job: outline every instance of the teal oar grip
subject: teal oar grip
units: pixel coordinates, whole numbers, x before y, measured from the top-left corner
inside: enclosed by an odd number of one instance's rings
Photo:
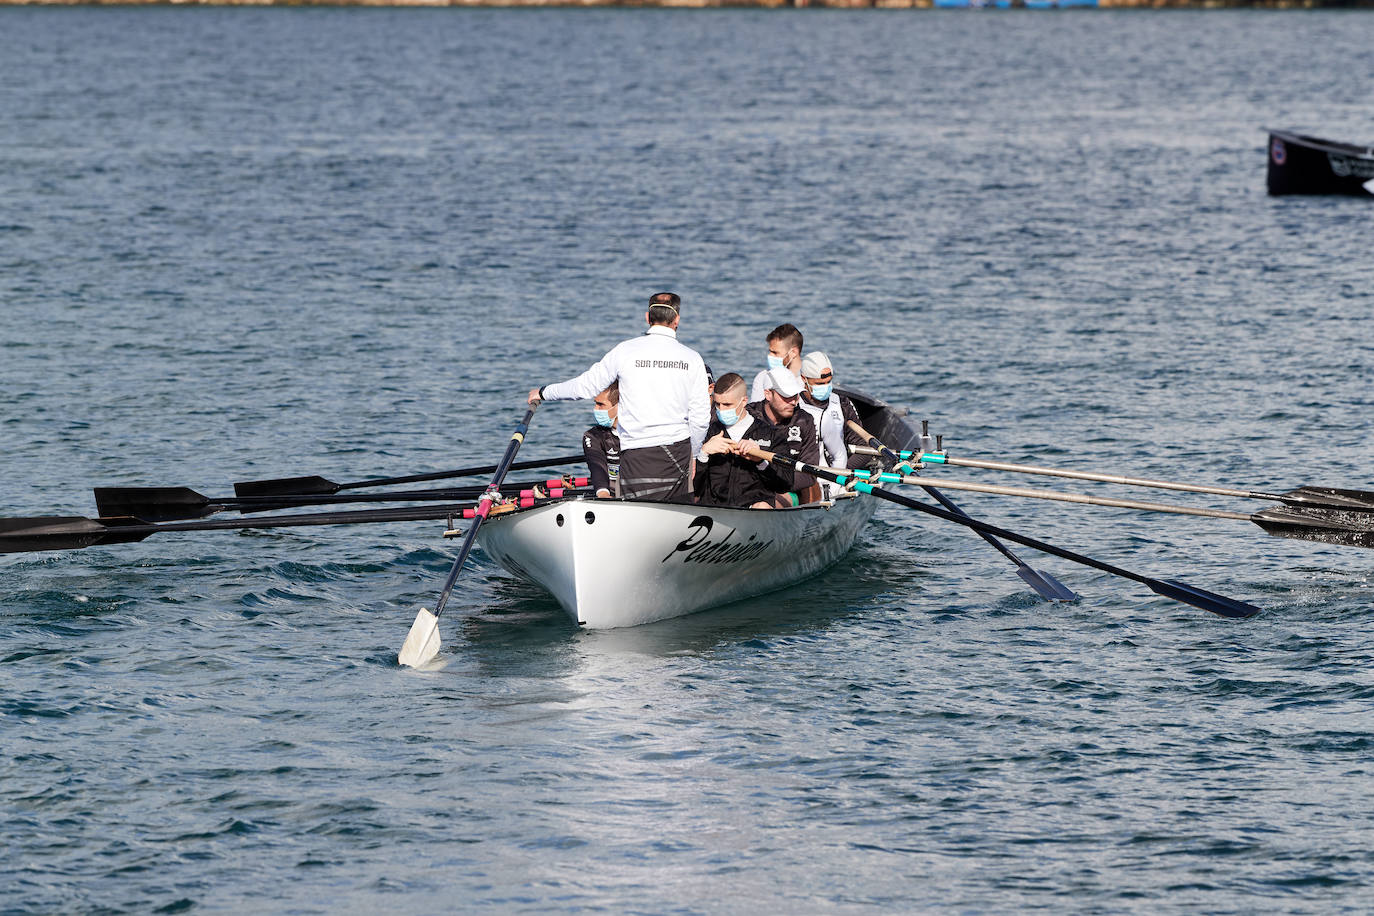
[[[848,479],[847,475],[837,474],[834,478],[834,482],[842,486],[846,484]]]
[[[923,453],[919,456],[918,461],[939,464],[946,464],[946,456],[941,454],[929,453]]]
[[[889,472],[885,472],[877,476],[879,480],[885,482],[902,482],[902,475]]]
[[[863,493],[872,493],[874,489],[872,484],[864,482],[860,482],[855,484],[855,489]]]

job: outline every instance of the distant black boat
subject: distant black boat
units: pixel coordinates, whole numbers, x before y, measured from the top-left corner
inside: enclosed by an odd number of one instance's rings
[[[1342,143],[1284,131],[1269,129],[1267,185],[1269,195],[1306,194],[1340,194],[1364,196],[1374,196],[1374,147]]]

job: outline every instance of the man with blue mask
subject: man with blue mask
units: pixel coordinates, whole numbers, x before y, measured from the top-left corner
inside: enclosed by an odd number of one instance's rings
[[[801,351],[804,345],[802,333],[793,324],[785,323],[773,329],[767,337],[768,352],[767,356],[768,368],[757,374],[751,388],[749,399],[750,403],[763,401],[768,388],[767,377],[768,372],[774,369],[786,369],[800,379],[800,369]]]
[[[812,418],[818,433],[822,464],[830,467],[843,468],[849,467],[847,444],[866,444],[847,427],[848,421],[859,422],[858,414],[849,399],[833,392],[833,367],[827,355],[820,351],[811,351],[801,359],[801,378],[805,388],[799,404]]]
[[[756,447],[814,464],[819,460],[814,426],[809,416],[797,409],[803,386],[786,368],[770,370],[764,401],[747,403],[744,379],[732,372],[718,379],[713,397],[714,416],[704,444],[697,456],[697,471],[694,489],[701,504],[765,509],[791,507],[820,497],[813,477],[746,456]]]
[[[765,468],[762,464],[739,455],[740,445],[755,424],[755,419],[746,411],[747,387],[743,378],[737,373],[729,372],[717,378],[712,394],[712,418],[701,450],[697,453],[694,492],[699,503],[704,505],[761,508],[773,508],[774,494],[765,477]]]
[[[618,431],[619,382],[614,382],[594,398],[594,416],[597,424],[585,432],[583,438],[584,455],[589,469],[590,482],[597,497],[606,498],[618,495],[620,455],[620,443]]]

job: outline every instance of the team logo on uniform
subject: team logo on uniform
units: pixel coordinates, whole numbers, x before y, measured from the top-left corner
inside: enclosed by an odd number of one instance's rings
[[[802,434],[799,426],[789,426],[788,431],[787,442],[802,442]]]
[[[584,436],[584,448],[591,448],[592,444],[591,440],[589,436]]]

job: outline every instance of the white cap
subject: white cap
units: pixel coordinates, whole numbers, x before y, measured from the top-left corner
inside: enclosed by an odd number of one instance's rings
[[[828,370],[833,372],[831,363],[825,353],[820,351],[814,351],[802,357],[801,374],[804,378],[818,379]]]
[[[801,394],[803,386],[799,378],[788,369],[784,368],[767,369],[767,377],[765,388],[777,391],[784,397],[791,397]]]

